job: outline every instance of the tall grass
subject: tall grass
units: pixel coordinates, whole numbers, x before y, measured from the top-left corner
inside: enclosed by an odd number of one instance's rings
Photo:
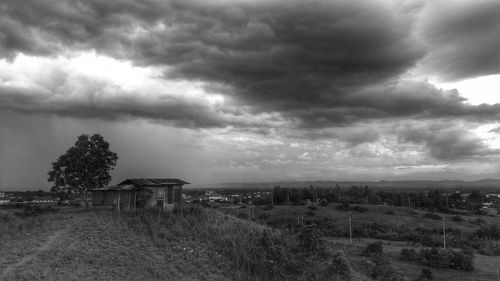
[[[212,250],[224,256],[233,263],[235,279],[242,280],[338,280],[342,276],[341,280],[352,280],[350,274],[347,279],[345,266],[341,267],[343,272],[338,272],[339,255],[327,250],[313,227],[307,227],[295,234],[286,233],[260,225],[222,214],[212,210],[197,208],[178,209],[173,212],[164,212],[156,210],[144,210],[133,214],[129,222],[129,226],[136,227],[146,227],[153,240],[159,245],[167,245],[169,240],[186,239],[206,244]],[[347,260],[342,260],[341,264],[348,264]]]

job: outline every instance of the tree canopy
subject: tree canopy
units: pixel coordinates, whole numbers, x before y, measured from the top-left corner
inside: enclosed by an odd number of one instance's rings
[[[75,144],[71,147],[52,164],[52,170],[48,172],[48,181],[53,183],[51,191],[61,196],[67,196],[74,194],[80,197],[88,208],[88,203],[85,197],[90,189],[106,186],[111,180],[110,172],[116,165],[118,158],[117,154],[109,150],[109,144],[100,134],[95,134],[91,136],[85,135],[79,136]]]

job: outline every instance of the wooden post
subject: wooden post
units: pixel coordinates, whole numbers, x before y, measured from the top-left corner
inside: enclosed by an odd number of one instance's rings
[[[130,211],[131,199],[131,195],[129,191],[128,193],[128,211]]]
[[[135,190],[134,195],[134,210],[136,210],[136,205],[137,193]]]
[[[446,248],[446,232],[445,219],[443,214],[442,218],[443,228],[443,244],[445,250]]]
[[[167,201],[167,186],[165,186],[164,189],[164,198],[163,207],[164,211],[166,209]]]
[[[120,212],[121,197],[121,192],[118,191],[119,197],[118,195],[118,200],[117,211]]]
[[[351,245],[353,244],[352,233],[352,221],[351,214],[350,210],[348,214],[349,216],[349,225],[350,241]]]

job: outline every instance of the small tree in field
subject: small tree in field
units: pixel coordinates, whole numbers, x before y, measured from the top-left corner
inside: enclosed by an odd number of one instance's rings
[[[100,134],[94,134],[93,136],[81,135],[71,148],[58,158],[56,162],[52,163],[52,169],[48,174],[48,181],[53,183],[51,192],[61,195],[67,195],[74,194],[83,200],[88,208],[88,203],[86,196],[90,189],[102,187],[107,185],[111,181],[110,170],[115,167],[118,158],[117,154],[109,150],[109,145]]]

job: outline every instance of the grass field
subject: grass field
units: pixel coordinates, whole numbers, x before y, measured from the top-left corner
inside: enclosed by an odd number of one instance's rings
[[[0,280],[187,280],[344,280],[335,277],[327,279],[318,273],[328,270],[331,255],[322,260],[321,256],[300,254],[295,255],[297,243],[291,235],[289,240],[278,231],[265,226],[264,222],[278,218],[295,219],[311,211],[305,206],[280,206],[266,211],[259,207],[255,210],[255,217],[266,214],[266,219],[257,220],[260,224],[234,217],[236,210],[220,206],[217,210],[202,210],[193,215],[188,214],[174,215],[164,213],[136,214],[119,214],[106,210],[87,210],[79,208],[70,208],[33,217],[21,218],[4,211],[0,211]],[[369,212],[352,214],[353,220],[368,222],[376,221],[385,223],[439,226],[441,221],[422,217],[426,212],[383,206],[367,206]],[[354,273],[353,281],[369,280],[360,252],[366,245],[380,240],[354,237],[354,245],[345,237],[325,237],[327,249],[331,253],[340,250],[344,252]],[[476,270],[472,272],[431,268],[435,280],[497,280],[496,269],[500,264],[500,257],[476,255],[474,259]],[[410,247],[404,242],[383,240],[384,251],[398,269],[405,274],[407,280],[415,280],[422,270],[423,266],[413,263],[403,262],[398,259],[401,249]],[[304,216],[304,220],[327,219],[347,225],[347,213],[329,206],[316,208],[314,216]],[[477,217],[464,217],[466,223],[455,226],[472,231],[478,226],[473,223]],[[499,218],[481,218],[492,224]],[[239,214],[248,214],[248,209],[239,209]]]
[[[119,216],[108,211],[98,211],[73,210],[22,219],[11,217],[0,224],[0,280],[10,281],[21,280],[214,280],[233,280],[231,271],[226,265],[230,263],[219,255],[205,248],[203,244],[174,239],[160,246],[153,241],[146,228],[130,227],[128,218]]]
[[[406,242],[354,237],[354,245],[351,245],[348,238],[338,237],[326,237],[333,247],[344,250],[352,265],[362,270],[362,266],[356,266],[363,259],[360,255],[362,249],[368,244],[378,241],[382,241],[384,246],[384,252],[389,255],[394,263],[406,276],[410,280],[415,280],[422,270],[423,266],[415,263],[402,262],[398,259],[402,248],[413,248],[418,251],[419,247],[411,247]],[[363,213],[351,212],[353,224],[374,222],[386,224],[413,227],[418,226],[422,227],[439,228],[443,225],[441,221],[424,217],[427,212],[403,207],[362,205],[369,210]],[[276,206],[268,211],[262,206],[256,207],[255,212],[256,222],[265,223],[280,219],[288,219],[295,220],[303,218],[305,222],[326,219],[338,224],[348,225],[348,212],[337,210],[334,205],[323,207],[319,206],[314,211],[314,216],[306,215],[312,211],[306,206]],[[458,270],[431,268],[435,280],[452,280],[456,281],[465,280],[469,281],[476,280],[500,280],[500,276],[497,275],[497,268],[500,269],[500,257],[475,254],[474,263],[476,269],[472,273]],[[464,222],[458,223],[452,220],[453,215],[436,213],[445,217],[447,227],[459,229],[465,232],[471,232],[479,229],[476,221],[480,219],[489,224],[500,224],[500,217],[470,216],[462,216]],[[232,206],[222,205],[217,207],[222,213],[236,215],[236,210]],[[238,209],[238,214],[243,217],[248,215],[248,208]]]

